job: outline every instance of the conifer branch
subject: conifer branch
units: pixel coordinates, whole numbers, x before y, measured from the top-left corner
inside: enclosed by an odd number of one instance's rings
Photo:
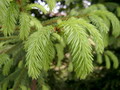
[[[55,52],[54,51],[53,44],[50,39],[51,30],[53,30],[53,27],[49,26],[49,27],[40,28],[43,30],[40,30],[32,34],[29,38],[25,45],[25,47],[27,52],[26,59],[26,63],[28,70],[28,72],[29,76],[33,78],[33,79],[37,79],[38,78],[40,74],[42,69],[46,71],[47,70],[48,70],[50,62],[51,62],[54,57]]]
[[[87,75],[88,74],[93,71],[93,67],[92,60],[93,60],[91,51],[92,49],[90,44],[88,40],[88,36],[85,31],[85,29],[78,24],[78,20],[74,18],[71,18],[66,21],[61,22],[59,25],[59,27],[63,30],[64,34],[64,39],[66,40],[67,44],[69,47],[70,52],[72,57],[72,61],[74,69],[75,73],[76,71],[76,76],[80,78],[80,79],[84,79]]]
[[[30,19],[28,14],[24,12],[21,12],[20,19],[20,39],[24,40],[29,36],[30,30]]]

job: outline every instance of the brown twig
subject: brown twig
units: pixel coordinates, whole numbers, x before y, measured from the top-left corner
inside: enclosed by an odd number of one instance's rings
[[[16,1],[20,7],[19,10],[22,11],[24,10],[22,6],[22,0],[18,0]]]
[[[37,85],[36,84],[37,81],[36,80],[32,80],[31,86],[31,90],[36,90]]]
[[[18,36],[11,36],[7,37],[0,37],[0,41],[4,40],[5,41],[6,40],[18,38]]]
[[[56,23],[57,23],[57,22],[59,19],[64,20],[66,20],[70,18],[70,17],[74,17],[78,18],[87,16],[88,15],[80,16],[82,15],[78,16],[70,16],[60,17],[53,19],[48,20],[44,22],[42,22],[42,24],[43,26],[52,25]],[[19,29],[18,25],[15,30],[19,30]],[[1,29],[3,27],[1,26],[0,26]],[[33,28],[32,30],[34,30]]]

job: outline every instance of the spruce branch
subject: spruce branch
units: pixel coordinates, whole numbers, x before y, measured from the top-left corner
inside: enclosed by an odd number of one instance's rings
[[[83,26],[86,30],[87,31],[91,34],[90,35],[94,41],[96,45],[95,47],[97,52],[98,52],[102,53],[104,49],[104,47],[103,38],[99,32],[95,27],[96,26],[92,26],[94,25],[88,23],[83,19],[79,19],[78,22],[79,25]]]
[[[41,70],[48,70],[49,66],[49,65],[51,61],[54,57],[55,52],[54,51],[53,44],[50,39],[51,30],[53,30],[53,27],[49,26],[49,27],[40,28],[42,29],[32,34],[31,35],[28,40],[25,44],[25,47],[27,52],[26,59],[26,63],[28,70],[28,75],[34,79],[37,79],[39,77]]]
[[[85,29],[78,24],[78,20],[74,18],[71,18],[66,21],[61,22],[59,25],[59,27],[63,30],[64,34],[64,37],[67,43],[67,44],[69,47],[70,52],[72,57],[72,61],[74,69],[75,73],[76,71],[76,76],[79,77],[81,78],[79,79],[84,79],[89,73],[93,71],[93,67],[92,60],[93,60],[91,51],[92,49],[88,39],[88,35],[86,34]]]
[[[20,19],[20,39],[24,40],[29,36],[30,30],[30,19],[27,13],[21,12]]]
[[[103,17],[106,17],[110,22],[112,26],[112,35],[116,37],[118,37],[120,34],[120,29],[119,31],[120,25],[120,23],[116,16],[112,13],[108,11],[103,11],[99,10],[97,11],[96,11],[92,14],[95,14],[104,19]]]
[[[15,28],[16,20],[18,16],[18,12],[17,7],[14,3],[10,3],[10,6],[8,7],[4,17],[3,16],[2,25],[2,30],[5,36],[10,35],[14,32]]]
[[[103,38],[105,48],[107,45],[108,47],[108,31],[110,30],[106,24],[103,20],[103,19],[98,16],[94,14],[89,15],[88,17],[90,21],[99,31]]]

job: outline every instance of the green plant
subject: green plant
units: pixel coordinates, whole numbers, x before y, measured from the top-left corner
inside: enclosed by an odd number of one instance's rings
[[[54,62],[58,62],[56,66],[60,67],[63,61],[65,50],[70,54],[69,58],[72,66],[73,66],[73,70],[70,72],[74,72],[76,77],[81,79],[85,79],[87,75],[93,71],[93,53],[97,53],[98,56],[105,53],[106,68],[110,68],[110,64],[108,56],[113,60],[114,64],[114,68],[117,68],[119,64],[119,61],[113,53],[109,51],[104,51],[104,48],[106,48],[110,45],[108,39],[111,34],[113,38],[117,38],[120,34],[120,25],[119,21],[115,15],[107,10],[103,5],[99,4],[93,6],[89,8],[82,11],[81,15],[77,16],[70,16],[54,18],[50,20],[44,21],[40,21],[33,16],[31,16],[30,10],[36,8],[40,10],[46,14],[50,12],[54,7],[57,1],[53,0],[50,3],[50,0],[46,0],[50,8],[49,12],[42,6],[38,4],[29,3],[29,0],[0,0],[0,20],[1,24],[0,41],[0,74],[0,81],[1,89],[6,90],[11,88],[11,90],[21,89],[23,90],[27,88],[30,89],[30,84],[36,82],[39,84],[37,88],[41,87],[46,90],[49,87],[45,83],[44,77],[47,77],[47,73],[51,68]],[[56,55],[58,61],[56,61]],[[34,89],[34,84],[32,84]]]

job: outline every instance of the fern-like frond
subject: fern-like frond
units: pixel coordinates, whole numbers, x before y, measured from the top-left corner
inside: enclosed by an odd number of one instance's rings
[[[27,5],[26,9],[27,7],[27,10],[36,9],[38,9],[42,11],[42,12],[46,14],[47,12],[48,11],[44,8],[45,7],[39,4],[35,3],[36,4],[31,4]]]
[[[103,19],[102,19],[96,15],[92,14],[88,16],[89,20],[91,21],[93,25],[95,25],[98,30],[100,30],[100,33],[108,33],[109,29],[104,22]]]
[[[47,3],[50,9],[51,12],[55,7],[56,5],[56,0],[46,0]]]
[[[21,12],[20,17],[20,39],[24,40],[25,39],[29,36],[30,30],[30,19],[28,14],[24,12]]]
[[[103,36],[104,46],[106,47],[108,44],[108,40],[107,36],[109,36],[107,34],[109,30],[109,29],[103,20],[104,19],[102,19],[96,15],[92,14],[88,16],[89,19],[91,23],[95,26],[96,26],[96,28],[101,32],[99,33]]]
[[[54,50],[53,45],[50,39],[51,30],[53,30],[53,27],[49,26],[49,27],[40,28],[42,29],[34,33],[29,37],[27,43],[26,41],[25,47],[27,50],[26,60],[26,64],[28,69],[28,73],[30,77],[35,78],[35,79],[39,77],[41,70],[43,70],[44,68],[44,70],[48,69],[49,65],[51,61],[54,57]]]
[[[9,7],[10,1],[11,0],[0,0],[0,21],[4,20],[4,15],[5,17],[7,10],[8,5]]]
[[[39,30],[43,27],[40,21],[36,18],[32,16],[30,16],[31,22],[30,21],[31,25],[32,26],[33,26],[38,30]]]
[[[91,51],[92,49],[90,44],[88,40],[88,36],[85,31],[84,28],[83,28],[78,24],[78,20],[71,18],[69,20],[61,22],[59,25],[60,28],[63,29],[64,35],[65,41],[66,39],[67,44],[69,47],[70,52],[72,57],[73,66],[76,73],[76,76],[82,78],[80,79],[84,79],[89,73],[93,71],[93,67],[92,60],[93,60]]]
[[[107,55],[108,55],[113,62],[113,66],[116,70],[117,69],[119,65],[119,61],[116,55],[112,52],[108,50],[104,53]]]
[[[100,18],[103,19],[104,23],[106,24],[109,29],[110,29],[111,25],[111,23],[108,18],[104,15],[99,15]],[[95,15],[95,14],[94,13],[94,15]]]
[[[18,9],[15,3],[11,3],[6,12],[6,13],[3,18],[2,23],[2,29],[5,36],[10,35],[14,32],[15,28],[16,20],[18,16]]]
[[[89,32],[90,34],[90,35],[94,41],[96,45],[95,47],[97,52],[101,52],[102,53],[104,49],[104,47],[103,38],[99,32],[95,27],[96,26],[92,26],[94,25],[88,23],[83,19],[79,19],[78,22],[78,24],[85,28],[85,30]]]
[[[108,18],[108,21],[109,19],[112,25],[112,35],[116,37],[120,35],[120,23],[116,16],[112,13],[111,12],[98,10],[99,11],[94,12],[94,14],[95,14],[101,17],[101,18],[105,16]]]

